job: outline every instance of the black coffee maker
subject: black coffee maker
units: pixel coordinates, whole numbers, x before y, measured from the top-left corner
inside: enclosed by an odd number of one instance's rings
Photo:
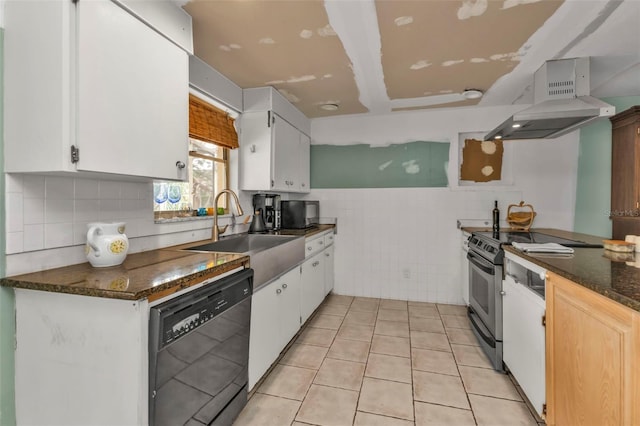
[[[253,197],[253,206],[254,212],[261,208],[266,230],[278,230],[281,226],[281,220],[280,216],[281,212],[281,199],[279,194],[255,194]]]

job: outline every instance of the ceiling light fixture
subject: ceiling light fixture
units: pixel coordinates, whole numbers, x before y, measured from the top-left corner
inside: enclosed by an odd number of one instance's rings
[[[466,99],[468,100],[472,100],[481,98],[483,96],[483,92],[481,90],[475,89],[467,89],[462,92],[462,96]]]
[[[321,109],[327,111],[335,111],[339,109],[339,105],[334,103],[326,103],[328,104],[323,104],[318,107]]]
[[[503,139],[502,138],[502,136],[501,135],[497,135],[493,138],[497,140]]]
[[[513,125],[512,123],[512,128],[520,128],[521,126],[521,124],[515,123]]]

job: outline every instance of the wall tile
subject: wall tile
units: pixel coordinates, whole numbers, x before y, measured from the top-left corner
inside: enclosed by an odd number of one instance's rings
[[[120,199],[121,193],[121,183],[113,181],[100,181],[99,184],[99,198],[102,200]]]
[[[47,223],[44,227],[44,244],[45,248],[50,248],[63,247],[73,245],[73,223]]]
[[[53,198],[54,199],[47,198],[45,201],[45,211],[44,222],[48,224],[61,223],[71,223],[73,220],[73,200]]]
[[[24,175],[20,174],[5,174],[5,187],[7,193],[23,193],[23,181]]]
[[[75,179],[74,185],[75,185],[75,200],[84,199],[99,199],[100,195],[100,188],[98,180],[84,179]]]
[[[23,184],[23,193],[25,199],[30,198],[36,198],[40,199],[45,197],[45,177],[37,175],[24,175]]]
[[[96,199],[76,199],[74,203],[74,223],[84,223],[98,220],[100,211],[100,201]]]
[[[74,183],[72,178],[55,177],[51,177],[47,176],[45,180],[45,199],[72,200],[74,196]]]
[[[31,251],[40,250],[44,249],[44,226],[41,222],[40,224],[25,225],[24,230],[24,244],[23,251]]]
[[[24,225],[43,224],[44,222],[44,216],[45,202],[44,198],[27,198],[25,197],[23,201],[24,209]]]
[[[6,242],[6,254],[10,254],[19,253],[23,251],[23,231],[19,232],[8,232]]]
[[[100,199],[99,202],[99,214],[98,219],[101,221],[112,221],[117,220],[121,218],[120,201],[119,199]]]
[[[8,193],[6,199],[6,227],[7,232],[21,232],[23,229],[24,210],[23,193]]]
[[[140,184],[136,183],[128,182],[123,182],[121,185],[121,198],[124,200],[135,200],[139,199]]]
[[[86,242],[86,237],[88,230],[88,222],[73,222],[73,244],[78,245],[82,244],[83,246]]]

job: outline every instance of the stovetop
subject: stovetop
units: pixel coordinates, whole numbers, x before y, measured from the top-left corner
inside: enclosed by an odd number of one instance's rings
[[[489,238],[502,244],[512,244],[513,242],[526,243],[557,243],[567,247],[581,247],[602,248],[602,244],[592,244],[582,241],[566,239],[537,232],[515,231],[500,231],[497,235],[492,232],[474,232],[474,234],[480,235],[486,238]]]
[[[602,245],[592,244],[582,241],[566,239],[537,232],[515,231],[501,231],[496,234],[490,231],[488,232],[473,232],[469,242],[469,249],[480,255],[491,262],[495,265],[499,265],[503,264],[504,252],[501,248],[502,245],[509,245],[514,242],[529,243],[556,243],[568,247],[581,247],[602,248]]]

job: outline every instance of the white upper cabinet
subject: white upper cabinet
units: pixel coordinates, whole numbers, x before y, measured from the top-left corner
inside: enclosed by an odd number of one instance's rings
[[[115,3],[107,0],[79,1],[56,1],[7,2],[5,12],[5,172],[86,172],[178,180],[186,179],[186,167],[188,152],[188,54],[177,45]],[[71,153],[77,149],[77,160]]]
[[[240,187],[244,190],[307,193],[310,189],[310,139],[308,135],[310,126],[308,119],[272,88],[244,89],[244,112],[240,120]]]
[[[293,192],[302,193],[309,192],[309,179],[310,171],[309,167],[310,139],[285,120],[271,111],[265,112],[252,112],[244,113],[241,118],[240,147],[240,182],[242,190]]]

